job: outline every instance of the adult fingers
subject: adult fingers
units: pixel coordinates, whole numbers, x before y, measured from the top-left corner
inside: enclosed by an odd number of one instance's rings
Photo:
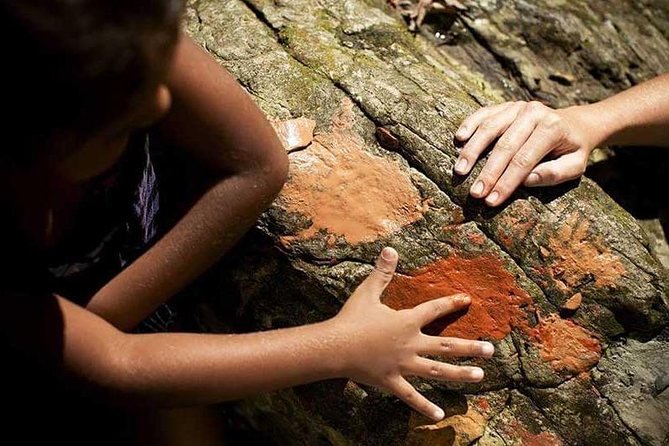
[[[530,113],[522,112],[506,131],[499,139],[492,150],[490,156],[478,177],[472,186],[470,192],[475,198],[482,198],[489,194],[494,186],[505,171],[511,160],[518,151],[528,139],[537,126],[537,121]]]
[[[478,382],[483,379],[484,373],[482,369],[478,367],[462,366],[457,366],[450,364],[425,358],[419,357],[408,372],[410,375],[430,379],[435,379],[444,381],[463,382]]]
[[[423,335],[421,346],[417,354],[424,355],[436,355],[452,357],[481,357],[490,358],[494,353],[494,348],[493,344],[489,342],[468,340],[458,338],[435,336]]]
[[[556,159],[539,164],[534,168],[524,181],[524,185],[529,187],[546,186],[554,185],[578,178],[584,173],[587,163],[587,158],[578,151],[566,154]]]
[[[500,136],[507,130],[517,117],[523,106],[522,103],[512,103],[495,114],[487,117],[484,121],[479,124],[475,132],[469,139],[461,151],[455,165],[454,170],[457,174],[462,175],[467,174],[484,151]]]
[[[367,278],[363,281],[359,287],[365,290],[370,297],[376,300],[379,300],[382,293],[393,277],[398,261],[398,255],[394,248],[385,247],[381,252],[376,262],[374,269]]]
[[[470,138],[482,122],[486,119],[511,105],[511,102],[505,102],[505,103],[484,107],[479,109],[464,119],[455,134],[455,138],[461,141],[465,141]]]
[[[503,202],[523,183],[530,173],[545,156],[548,153],[555,148],[556,142],[555,135],[544,130],[536,129],[510,161],[507,168],[497,182],[493,185],[492,190],[488,195],[485,200],[488,205],[493,206],[499,205]]]
[[[440,298],[428,301],[418,305],[411,311],[421,327],[429,323],[438,318],[467,307],[471,303],[471,298],[463,294]]]
[[[397,376],[386,385],[388,389],[404,402],[415,410],[436,421],[443,419],[445,415],[443,410],[418,392],[414,387],[401,376]]]

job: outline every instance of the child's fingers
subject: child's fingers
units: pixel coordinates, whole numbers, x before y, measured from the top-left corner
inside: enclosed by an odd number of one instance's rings
[[[524,185],[529,187],[548,186],[559,184],[580,177],[585,171],[587,160],[583,154],[577,151],[562,156],[557,159],[545,162],[540,164],[534,168],[524,181]]]
[[[465,141],[471,137],[471,136],[481,123],[490,116],[494,115],[511,104],[511,102],[507,102],[481,108],[467,117],[461,124],[455,134],[455,138],[461,141]]]
[[[420,349],[417,353],[421,355],[435,355],[453,357],[481,357],[490,358],[494,353],[494,345],[488,342],[468,340],[464,339],[447,337],[423,335]]]
[[[421,327],[426,325],[438,318],[467,307],[471,303],[471,298],[464,294],[445,297],[428,301],[418,305],[411,311]]]
[[[386,246],[381,252],[376,262],[374,270],[370,274],[361,284],[359,287],[365,290],[367,295],[378,301],[382,293],[393,277],[398,261],[398,255],[395,249]]]
[[[415,410],[436,421],[443,419],[445,415],[443,410],[422,395],[408,382],[402,376],[398,376],[387,383],[387,388],[400,399]]]
[[[483,153],[497,138],[503,134],[516,119],[523,106],[522,103],[514,103],[502,109],[497,113],[488,117],[481,123],[460,152],[458,159],[455,164],[454,171],[460,175],[465,175],[471,170],[477,160]]]
[[[445,381],[474,383],[482,380],[484,375],[483,371],[480,367],[458,366],[429,359],[420,357],[416,361],[409,374],[413,376],[429,379],[433,379]]]

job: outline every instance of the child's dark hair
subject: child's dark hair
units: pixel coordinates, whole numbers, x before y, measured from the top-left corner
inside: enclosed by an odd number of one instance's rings
[[[0,148],[0,160],[24,163],[34,160],[44,144],[55,131],[66,130],[89,135],[122,116],[143,100],[164,76],[168,59],[177,38],[183,0],[0,0],[0,54],[4,59],[0,73],[0,86],[6,93],[2,95],[6,114],[4,139],[12,144]]]

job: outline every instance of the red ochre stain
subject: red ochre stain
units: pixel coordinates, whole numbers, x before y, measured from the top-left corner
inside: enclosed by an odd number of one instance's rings
[[[472,299],[470,307],[464,312],[441,319],[428,326],[426,331],[432,334],[469,339],[484,339],[501,340],[514,329],[519,330],[536,346],[542,357],[551,367],[560,372],[578,373],[587,370],[597,363],[602,354],[599,341],[585,329],[568,320],[564,320],[553,314],[543,319],[534,327],[530,325],[527,316],[528,312],[535,312],[532,298],[517,282],[498,257],[487,254],[469,258],[453,255],[430,264],[407,275],[396,275],[384,293],[383,302],[394,309],[408,309],[428,300],[463,292],[469,294]]]
[[[598,362],[601,356],[601,346],[598,340],[585,329],[569,320],[562,319],[555,314],[551,314],[540,322],[532,331],[531,337],[535,344],[539,347],[542,358],[558,371],[564,371],[572,373],[579,373],[590,369]]]
[[[488,401],[485,397],[481,397],[481,398],[477,400],[474,404],[481,410],[485,412],[489,412],[491,409],[490,403]]]
[[[361,137],[351,129],[354,119],[351,101],[344,101],[341,111],[332,118],[332,132],[318,134],[306,149],[290,155],[291,165],[290,177],[279,199],[279,204],[290,211],[302,214],[311,220],[311,226],[297,234],[297,238],[310,238],[323,229],[330,234],[341,235],[351,244],[374,240],[397,231],[402,227],[420,219],[425,206],[409,175],[393,160],[374,155],[366,151]],[[284,242],[290,243],[295,237],[284,237]]]
[[[556,435],[546,431],[535,434],[529,431],[527,427],[517,420],[511,420],[511,422],[500,427],[510,438],[517,439],[519,446],[561,446],[565,443]]]
[[[384,303],[396,309],[411,308],[423,302],[437,298],[463,292],[472,296],[472,302],[467,311],[456,318],[444,318],[429,327],[430,333],[437,333],[441,335],[471,339],[483,338],[488,339],[501,340],[516,327],[525,331],[529,330],[526,312],[532,305],[532,297],[516,283],[515,277],[506,270],[500,259],[491,255],[485,255],[469,258],[452,255],[447,258],[439,260],[408,275],[397,275],[388,287],[384,295]]]

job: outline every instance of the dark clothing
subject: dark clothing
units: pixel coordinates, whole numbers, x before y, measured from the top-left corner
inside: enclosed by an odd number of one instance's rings
[[[11,217],[0,224],[5,232],[9,251],[14,261],[4,272],[3,289],[19,289],[29,296],[38,293],[57,293],[83,306],[105,284],[153,244],[169,225],[161,210],[160,177],[154,158],[159,155],[157,148],[150,147],[149,135],[143,134],[133,138],[126,152],[112,168],[86,185],[85,195],[75,219],[77,227],[45,258],[36,259],[25,246],[31,242],[11,235],[22,233],[8,228]],[[45,370],[0,339],[4,365],[0,369],[0,379],[10,387],[5,393],[5,402],[10,414],[0,423],[0,427],[9,439],[13,433],[21,444],[41,444],[42,438],[52,442],[57,439],[73,445],[84,444],[128,444],[135,429],[135,417],[123,411],[98,402],[78,386],[71,386],[53,371]],[[170,306],[164,305],[137,327],[136,332],[167,331],[174,325],[176,314]]]
[[[152,150],[148,133],[133,137],[127,150],[121,159],[108,171],[88,185],[80,213],[77,217],[77,231],[63,244],[67,249],[50,256],[47,267],[51,283],[50,291],[58,293],[83,306],[103,286],[150,247],[162,230],[160,223],[160,197],[159,184],[152,158]],[[136,329],[141,332],[167,331],[174,321],[174,311],[166,303]]]

